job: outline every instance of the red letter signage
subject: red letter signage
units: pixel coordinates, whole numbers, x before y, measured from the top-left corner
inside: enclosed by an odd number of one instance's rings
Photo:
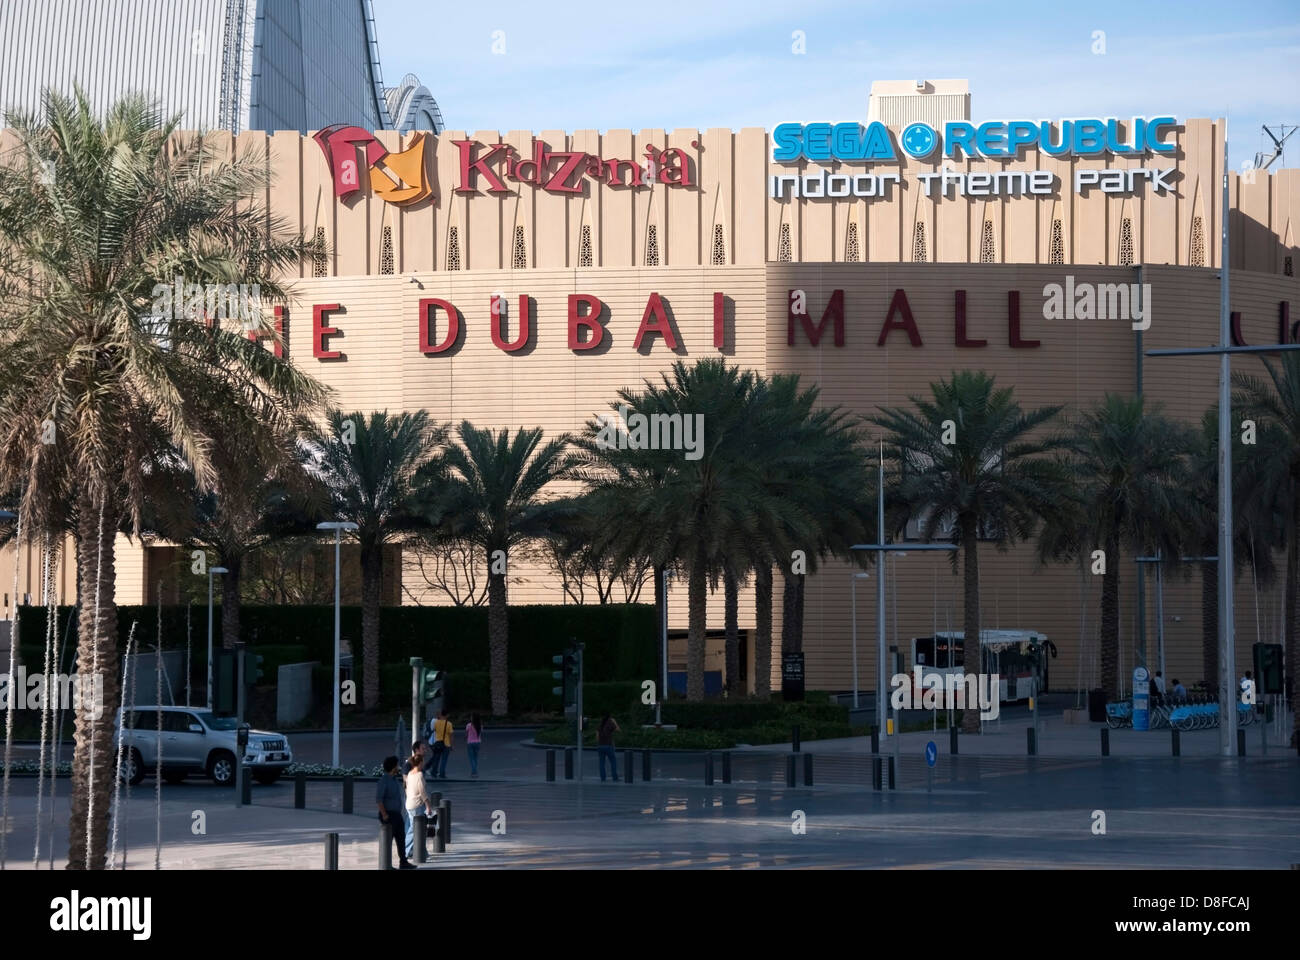
[[[507,302],[504,298],[493,295],[490,302],[492,339],[495,346],[508,353],[519,351],[528,344],[531,332],[529,302],[529,298],[526,294],[519,297],[519,334],[515,341],[508,343],[504,339],[508,321],[506,306]]]
[[[714,292],[713,297],[713,346],[721,351],[725,344],[725,295],[721,292]]]
[[[922,347],[922,340],[911,311],[904,290],[900,288],[895,290],[888,309],[886,319],[877,341],[877,346],[884,346],[890,331],[896,329],[905,330],[913,347]],[[899,315],[902,319],[894,320],[895,314]]]
[[[438,298],[422,298],[419,302],[420,325],[419,332],[419,344],[421,352],[427,354],[437,354],[449,350],[457,341],[460,328],[458,311],[449,301]],[[434,325],[434,308],[441,308],[447,315],[447,333],[442,343],[436,346],[430,345],[429,340]]]
[[[283,305],[274,305],[273,310],[275,318],[273,324],[274,335],[257,328],[249,330],[247,335],[249,340],[255,343],[269,339],[274,340],[273,353],[276,358],[283,358]]]
[[[794,296],[795,290],[788,291],[787,301],[788,317],[787,342],[790,347],[795,344],[795,323],[796,317],[801,320],[804,331],[808,338],[810,345],[817,346],[828,320],[833,321],[834,341],[835,347],[842,347],[844,343],[844,294],[842,288],[833,291],[827,306],[817,326],[813,327],[809,316],[806,311],[798,314],[794,313],[794,305],[799,299]]]
[[[494,144],[485,155],[477,159],[473,158],[476,142],[468,140],[452,142],[460,150],[460,186],[455,189],[459,193],[477,193],[477,188],[473,181],[473,174],[476,170],[488,183],[488,192],[510,192],[502,181],[488,165],[498,154],[510,150],[507,144]]]
[[[585,351],[594,349],[602,343],[606,332],[598,317],[604,304],[594,296],[583,294],[571,294],[568,298],[568,348],[575,351]],[[590,340],[579,340],[579,327],[585,328],[590,333]],[[586,314],[579,314],[578,310],[579,304],[585,304],[587,308]]]
[[[966,290],[956,290],[955,298],[956,346],[977,348],[987,346],[987,339],[974,340],[967,338],[966,295]]]
[[[1040,346],[1040,340],[1025,340],[1021,338],[1019,306],[1019,291],[1008,291],[1008,317],[1009,343],[1011,348],[1035,348]]]
[[[340,310],[340,304],[313,305],[313,354],[318,360],[339,359],[343,356],[341,352],[326,349],[326,337],[341,335],[341,331],[337,328],[324,325],[326,313]]]
[[[674,350],[678,349],[679,344],[667,314],[660,295],[656,292],[651,292],[642,319],[634,340],[634,349],[640,349],[644,337],[651,334],[658,334],[662,336],[665,344],[669,349]]]

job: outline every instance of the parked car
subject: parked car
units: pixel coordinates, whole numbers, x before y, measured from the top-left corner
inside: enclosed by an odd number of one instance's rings
[[[137,706],[134,711],[134,722],[126,722],[125,711],[119,710],[117,724],[118,744],[130,747],[122,757],[121,774],[124,780],[134,785],[156,769],[159,739],[158,716],[161,711],[161,775],[167,783],[178,783],[191,773],[205,775],[221,786],[233,786],[235,781],[239,722],[235,717],[215,716],[208,709],[180,706]],[[242,759],[256,781],[265,784],[274,783],[292,760],[292,753],[287,739],[282,734],[251,729]]]

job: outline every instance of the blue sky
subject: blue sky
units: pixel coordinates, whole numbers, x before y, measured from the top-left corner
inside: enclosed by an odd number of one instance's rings
[[[869,2],[689,0],[436,4],[426,0],[373,0],[381,60],[389,86],[412,71],[432,90],[451,129],[510,130],[773,126],[777,123],[865,119],[871,81],[960,77],[971,83],[973,120],[1172,114],[1181,118],[1230,116],[1231,165],[1253,158],[1264,142],[1260,124],[1300,123],[1300,2],[1281,2],[1040,2],[888,4]],[[1300,166],[1299,132],[1288,145],[1285,166]],[[796,30],[804,32],[806,53],[791,52]],[[1105,54],[1093,53],[1095,31],[1104,31]]]

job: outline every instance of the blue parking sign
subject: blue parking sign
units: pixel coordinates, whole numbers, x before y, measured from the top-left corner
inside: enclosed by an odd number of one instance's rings
[[[928,766],[934,767],[937,759],[937,745],[932,741],[927,743],[925,750],[925,755]]]

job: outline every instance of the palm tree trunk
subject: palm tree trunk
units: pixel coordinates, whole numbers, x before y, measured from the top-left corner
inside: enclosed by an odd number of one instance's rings
[[[509,710],[508,693],[508,600],[506,579],[504,573],[489,573],[488,593],[489,607],[490,693],[493,715],[505,716]],[[490,570],[492,549],[488,553]]]
[[[83,492],[79,498],[76,527],[78,592],[80,600],[78,623],[78,672],[82,678],[93,677],[102,687],[99,716],[95,718],[95,698],[85,697],[76,713],[70,803],[68,869],[104,869],[106,864],[107,828],[115,767],[113,742],[120,667],[117,654],[117,613],[115,601],[114,537],[119,514],[115,504],[106,504],[103,510],[90,494]]]
[[[960,517],[964,566],[964,639],[963,643],[964,671],[968,674],[979,674],[982,670],[982,658],[980,612],[977,517],[967,514]],[[980,712],[978,703],[967,702],[962,713],[962,731],[968,733],[978,733],[980,729]],[[999,696],[998,690],[993,690],[993,696]]]
[[[1119,582],[1120,560],[1118,539],[1113,536],[1107,539],[1105,554],[1105,572],[1103,576],[1100,649],[1101,683],[1108,700],[1114,700],[1119,688],[1118,640],[1119,628]]]
[[[797,653],[802,651],[801,644],[797,629],[797,580],[799,575],[783,572],[783,597],[781,650],[783,655],[789,653]]]
[[[728,696],[736,696],[743,695],[745,691],[741,690],[739,682],[740,675],[738,621],[738,582],[735,574],[729,567],[724,574],[725,661],[726,677],[725,686]]]
[[[1201,562],[1202,594],[1202,642],[1203,676],[1212,687],[1217,687],[1219,670],[1218,590],[1217,579],[1217,562]],[[1204,555],[1208,556],[1214,554],[1214,546],[1205,550]],[[1165,677],[1167,690],[1171,685]]]
[[[694,701],[704,700],[704,673],[706,648],[707,596],[706,566],[702,557],[696,557],[691,567],[688,588],[688,604],[689,608],[687,656],[687,699]]]
[[[368,712],[379,709],[380,691],[379,662],[380,604],[382,588],[383,562],[383,543],[363,543],[361,549],[362,591],[363,696],[364,707]]]
[[[771,564],[765,561],[755,567],[755,606],[754,673],[753,687],[755,695],[765,699],[771,696],[772,619],[773,581]]]
[[[240,601],[242,557],[236,556],[222,556],[223,564],[227,571],[222,577],[222,609],[221,613],[222,641],[224,649],[233,649],[240,638]]]

